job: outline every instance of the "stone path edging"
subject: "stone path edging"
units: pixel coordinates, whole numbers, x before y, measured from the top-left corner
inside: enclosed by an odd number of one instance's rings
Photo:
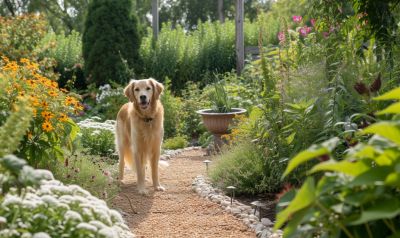
[[[255,231],[257,237],[262,238],[282,238],[282,231],[278,230],[274,232],[273,229],[274,223],[267,218],[262,218],[261,222],[257,216],[257,212],[254,216],[254,211],[252,207],[245,205],[241,203],[234,199],[231,206],[231,198],[225,195],[218,189],[213,188],[210,182],[205,179],[204,176],[198,175],[193,181],[192,185],[192,189],[200,196],[208,199],[215,203],[219,204],[224,210],[232,214],[246,225],[251,229]]]

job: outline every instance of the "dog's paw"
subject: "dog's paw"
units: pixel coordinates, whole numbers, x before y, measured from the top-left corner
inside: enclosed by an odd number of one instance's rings
[[[166,189],[162,186],[161,185],[153,187],[155,188],[155,191],[165,191]]]
[[[140,188],[139,190],[138,188],[138,193],[141,195],[148,195],[149,193],[149,191],[148,190],[144,188]]]

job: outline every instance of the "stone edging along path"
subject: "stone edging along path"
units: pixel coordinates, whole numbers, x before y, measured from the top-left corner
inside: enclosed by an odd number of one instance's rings
[[[274,223],[267,218],[262,218],[260,222],[259,218],[254,214],[254,210],[249,206],[243,204],[235,200],[231,203],[231,198],[225,195],[217,189],[213,188],[210,182],[200,175],[195,178],[192,184],[192,189],[200,196],[220,205],[224,210],[232,214],[239,219],[251,229],[256,232],[257,237],[262,238],[278,238],[282,237],[282,231],[280,230],[274,232],[273,229]]]

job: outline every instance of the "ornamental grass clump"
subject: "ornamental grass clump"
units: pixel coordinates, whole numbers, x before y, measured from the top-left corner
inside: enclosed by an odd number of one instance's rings
[[[12,61],[3,56],[0,60],[0,79],[2,88],[0,90],[0,107],[3,113],[0,117],[0,123],[3,123],[10,114],[16,110],[15,105],[24,100],[31,109],[33,118],[24,138],[16,153],[26,158],[30,165],[39,166],[40,162],[47,159],[62,157],[62,147],[70,147],[79,129],[69,116],[79,113],[83,108],[78,99],[71,93],[64,89],[59,88],[57,82],[53,81],[48,78],[43,76],[38,64],[27,59],[23,58],[19,61]]]

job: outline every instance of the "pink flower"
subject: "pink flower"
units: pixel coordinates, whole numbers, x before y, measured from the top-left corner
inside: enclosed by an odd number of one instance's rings
[[[311,32],[312,28],[312,27],[305,26],[304,28],[306,28],[306,33],[309,34]]]
[[[329,33],[327,32],[322,32],[322,34],[324,38],[328,38],[329,37]]]
[[[307,34],[307,27],[301,27],[299,30],[300,35],[304,37],[307,36],[308,32]]]
[[[294,15],[295,16],[292,16],[293,21],[297,23],[301,22],[302,20],[302,16],[298,16]]]
[[[283,32],[279,32],[278,34],[278,38],[280,42],[284,42],[285,40],[285,34]]]
[[[310,21],[312,26],[315,26],[316,20],[315,19],[311,19]]]

